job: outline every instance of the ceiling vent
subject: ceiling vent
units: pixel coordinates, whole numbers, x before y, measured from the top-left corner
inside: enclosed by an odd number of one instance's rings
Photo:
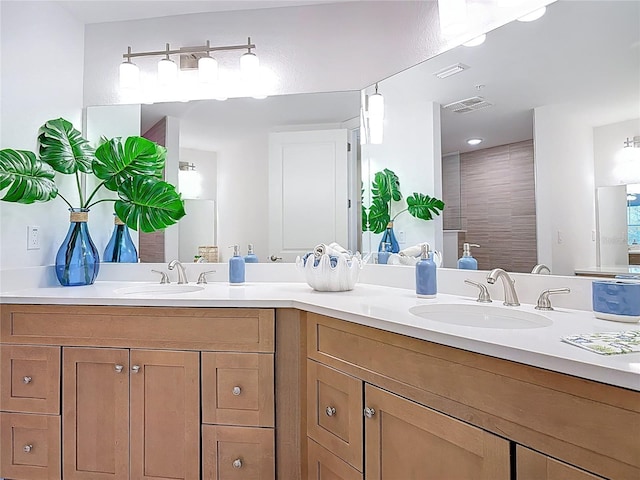
[[[493,106],[493,104],[487,101],[483,97],[477,96],[470,98],[453,102],[443,106],[442,108],[453,112],[462,114],[471,112]]]
[[[469,66],[459,63],[446,67],[439,71],[433,74],[437,77],[443,79],[461,72],[469,68]]]

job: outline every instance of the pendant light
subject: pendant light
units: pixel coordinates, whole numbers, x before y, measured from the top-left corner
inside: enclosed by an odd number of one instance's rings
[[[206,46],[207,52],[205,56],[198,58],[198,76],[201,83],[209,84],[213,84],[217,81],[218,77],[218,63],[216,59],[210,56],[208,51],[210,48],[210,43],[207,39]]]
[[[119,78],[120,88],[124,90],[131,89],[135,89],[139,87],[139,70],[138,66],[131,62],[130,58],[125,59],[127,60],[120,64],[119,71]],[[131,54],[131,47],[128,47],[128,54]]]
[[[375,93],[369,96],[368,101],[368,115],[369,137],[371,144],[381,144],[383,139],[384,102],[382,94],[378,93],[378,85],[376,82],[375,87]]]
[[[248,52],[243,54],[240,59],[240,67],[241,73],[244,79],[253,79],[257,78],[259,67],[259,59],[255,54],[251,52],[251,47],[249,47]],[[247,45],[251,45],[251,40],[249,36]]]
[[[172,85],[177,82],[178,69],[177,65],[174,61],[170,59],[169,54],[170,50],[168,42],[166,45],[166,57],[158,62],[158,81],[159,85],[163,86],[167,86]]]

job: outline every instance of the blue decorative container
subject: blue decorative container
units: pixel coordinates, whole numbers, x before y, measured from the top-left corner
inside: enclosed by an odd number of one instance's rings
[[[640,282],[636,283],[620,281],[592,281],[592,295],[593,309],[596,317],[602,319],[626,322],[636,322],[640,321]]]
[[[114,218],[114,228],[110,239],[105,249],[103,256],[103,262],[138,263],[138,255],[136,247],[131,237],[128,226],[116,216]]]
[[[56,255],[55,268],[57,278],[62,286],[77,286],[93,284],[98,274],[100,263],[99,254],[90,236],[87,224],[89,209],[71,208],[69,229],[65,238]]]
[[[383,234],[379,247],[378,252],[387,251],[393,253],[398,253],[400,249],[399,250],[399,245],[395,236],[393,228],[393,222],[389,222],[386,229]]]

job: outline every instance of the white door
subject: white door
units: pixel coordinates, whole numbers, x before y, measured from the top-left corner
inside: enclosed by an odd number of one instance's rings
[[[319,243],[337,242],[347,248],[348,230],[347,129],[302,131],[271,133],[269,140],[269,256],[282,258],[285,262],[295,261],[296,256],[303,255]]]

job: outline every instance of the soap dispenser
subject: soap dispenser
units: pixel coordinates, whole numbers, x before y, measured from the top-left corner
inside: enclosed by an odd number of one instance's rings
[[[377,253],[378,264],[387,264],[390,254],[391,244],[384,242],[383,242],[381,247],[382,249]]]
[[[251,244],[248,244],[248,251],[247,255],[244,256],[245,263],[259,263],[259,261],[257,255],[255,255],[253,248],[253,244],[249,243]]]
[[[457,269],[478,270],[478,262],[471,254],[470,247],[481,247],[477,244],[463,243],[463,256],[458,260],[457,265]]]
[[[239,249],[239,245],[233,245],[234,250],[233,255],[229,260],[229,281],[231,285],[239,285],[245,283],[245,262],[244,257],[240,256]]]
[[[429,244],[421,244],[421,258],[416,264],[416,293],[419,298],[435,298],[437,291],[437,267],[433,259],[433,252],[429,252]]]

